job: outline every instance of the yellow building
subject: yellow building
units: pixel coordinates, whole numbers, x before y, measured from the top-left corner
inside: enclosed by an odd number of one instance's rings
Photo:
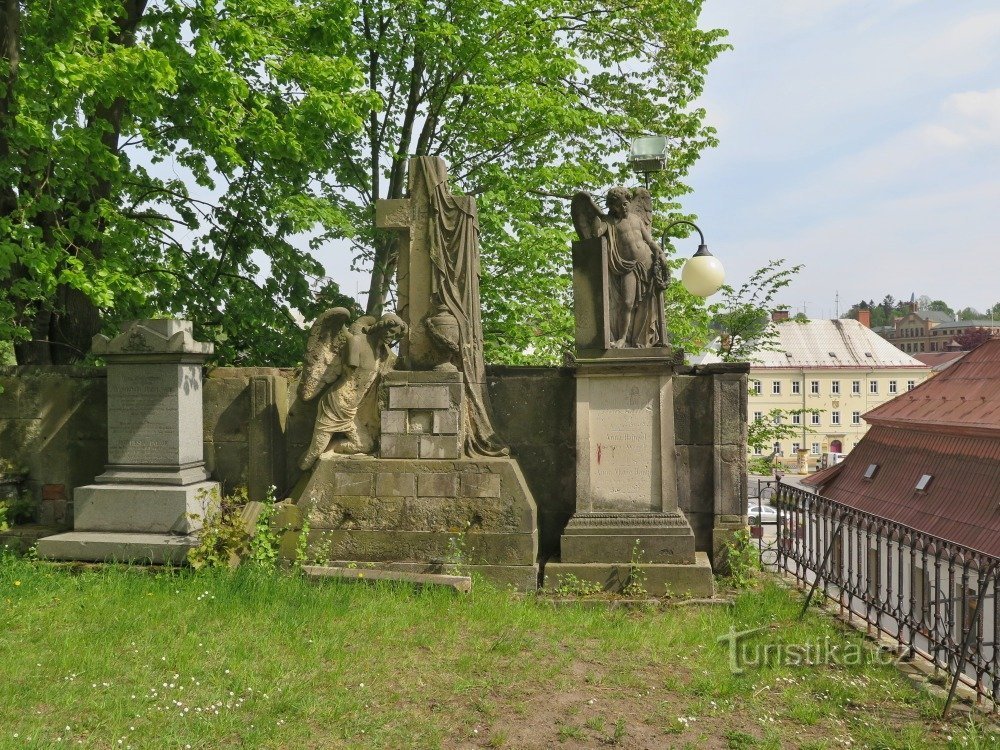
[[[805,412],[785,416],[781,421],[796,428],[797,436],[774,443],[773,450],[781,461],[792,467],[803,450],[809,464],[814,465],[824,453],[848,453],[868,430],[862,414],[912,389],[929,376],[929,367],[894,346],[858,321],[845,319],[798,322],[789,320],[773,323],[778,333],[777,351],[758,352],[751,363],[748,419],[770,419],[772,410]],[[757,448],[758,455],[771,452]]]

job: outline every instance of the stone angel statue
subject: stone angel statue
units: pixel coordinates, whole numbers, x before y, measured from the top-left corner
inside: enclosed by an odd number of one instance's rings
[[[592,196],[585,192],[578,192],[571,201],[571,215],[579,237],[583,240],[600,238],[606,251],[609,283],[608,300],[612,348],[643,348],[667,346],[662,294],[669,281],[669,270],[662,248],[652,237],[653,198],[647,189],[616,187],[607,192],[607,213],[602,212]]]
[[[317,318],[310,329],[302,374],[298,388],[299,399],[309,402],[321,394],[311,444],[298,465],[307,471],[327,449],[343,455],[370,453],[374,447],[378,416],[375,385],[383,374],[393,369],[396,359],[392,348],[408,330],[405,322],[394,314],[384,314],[380,319],[365,315],[350,324],[350,311],[339,306],[326,311]]]

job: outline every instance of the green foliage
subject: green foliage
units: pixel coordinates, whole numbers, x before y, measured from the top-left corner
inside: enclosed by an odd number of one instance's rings
[[[439,155],[448,162],[454,190],[477,197],[483,258],[481,286],[486,359],[495,363],[558,363],[572,336],[569,264],[571,226],[567,201],[579,188],[602,192],[614,183],[632,179],[624,162],[631,137],[652,133],[666,135],[671,143],[667,170],[653,178],[659,224],[680,216],[674,200],[689,190],[681,181],[702,149],[715,143],[714,130],[704,125],[704,110],[690,106],[702,92],[707,65],[726,47],[718,42],[725,32],[698,30],[699,1],[642,2],[622,8],[584,0],[463,0],[442,4],[389,4],[379,0],[362,0],[354,28],[354,54],[367,65],[369,89],[383,101],[358,141],[337,143],[340,156],[351,165],[342,201],[356,231],[352,239],[358,260],[375,266],[368,311],[378,310],[386,296],[395,263],[391,238],[372,229],[373,204],[377,199],[405,194],[405,160],[408,155]]]
[[[245,562],[255,569],[273,572],[277,564],[280,540],[273,528],[272,522],[277,512],[272,487],[264,500],[253,529],[248,528],[242,514],[248,502],[247,489],[241,486],[232,494],[220,498],[214,489],[209,497],[210,509],[198,534],[199,545],[189,551],[187,556],[189,564],[196,570],[220,568],[232,569]]]
[[[467,549],[467,533],[470,526],[466,525],[467,526],[454,536],[449,536],[448,541],[448,548],[445,556],[444,565],[445,574],[460,576],[461,575],[468,575],[469,553]]]
[[[628,597],[635,597],[635,598],[648,596],[648,592],[645,587],[647,576],[645,571],[642,566],[642,556],[644,553],[639,539],[636,539],[631,552],[630,560],[628,581],[623,589],[623,594]]]
[[[789,285],[803,265],[786,266],[785,259],[776,259],[754,272],[747,281],[738,288],[723,286],[723,297],[712,324],[720,336],[719,356],[726,362],[753,361],[755,352],[777,350],[779,335],[776,327],[770,323],[770,313],[775,298],[779,291]]]
[[[13,59],[0,59],[0,325],[0,340],[18,339],[21,361],[68,361],[82,356],[102,318],[106,333],[124,319],[173,314],[195,320],[197,338],[214,342],[218,364],[295,364],[306,336],[294,321],[297,312],[310,319],[322,304],[346,302],[312,253],[336,239],[350,243],[357,263],[374,266],[370,310],[383,306],[395,266],[395,247],[388,236],[373,229],[375,201],[405,194],[407,155],[440,155],[449,162],[455,189],[478,196],[483,247],[482,300],[487,359],[496,362],[557,362],[571,338],[568,199],[576,189],[602,190],[629,177],[624,158],[631,137],[653,133],[669,137],[668,169],[653,178],[658,224],[681,217],[676,199],[689,190],[682,181],[702,149],[717,142],[696,101],[725,31],[698,29],[701,0],[633,3],[626,9],[585,0],[462,0],[441,4],[359,0],[65,0],[58,3],[22,0]],[[673,288],[667,300],[675,341],[693,349],[703,336],[702,304]]]
[[[20,12],[16,62],[0,58],[0,335],[0,339],[56,340],[49,355],[79,356],[90,340],[66,334],[96,306],[109,329],[122,319],[157,314],[182,315],[195,321],[197,337],[214,341],[219,364],[292,364],[299,359],[305,337],[293,320],[292,310],[305,312],[316,295],[331,287],[311,252],[331,239],[350,233],[350,220],[328,193],[345,166],[333,143],[348,143],[376,101],[363,87],[359,64],[348,52],[355,9],[350,0],[157,0],[148,3],[131,0],[25,0],[12,6]]]
[[[0,531],[8,530],[11,526],[20,524],[31,523],[36,519],[37,505],[32,494],[27,490],[22,490],[14,498],[0,498]]]
[[[725,580],[726,584],[734,588],[743,589],[751,587],[754,583],[758,573],[762,570],[758,552],[747,530],[743,529],[734,533],[732,538],[726,543],[724,553],[725,565],[728,571]]]
[[[771,410],[759,420],[750,420],[748,424],[747,439],[748,448],[753,451],[759,450],[766,453],[771,453],[774,442],[786,440],[814,432],[806,423],[806,415],[820,414],[823,410],[813,408],[791,410],[776,408]],[[776,465],[769,459],[763,459],[756,455],[750,462],[758,462],[757,466],[750,467],[751,473],[760,473],[767,474]],[[792,424],[791,419],[792,415],[799,415],[802,424]],[[767,463],[761,464],[761,460]]]
[[[556,594],[561,596],[582,597],[590,596],[601,593],[603,589],[602,584],[581,579],[574,574],[570,573],[557,575],[557,586],[555,590]]]

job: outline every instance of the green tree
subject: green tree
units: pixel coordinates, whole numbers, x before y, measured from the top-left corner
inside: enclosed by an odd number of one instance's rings
[[[16,338],[19,362],[70,362],[88,351],[92,333],[120,318],[159,313],[184,315],[196,321],[199,336],[216,341],[219,362],[296,361],[304,338],[292,312],[307,307],[324,272],[308,250],[350,230],[350,219],[329,193],[345,166],[333,144],[349,142],[375,102],[350,51],[354,10],[350,0],[81,0],[1,0],[0,40],[0,338]]]
[[[753,361],[755,353],[762,351],[773,351],[777,349],[779,334],[777,328],[770,323],[770,313],[775,298],[780,290],[788,286],[803,266],[799,265],[787,267],[785,259],[775,259],[753,273],[744,284],[737,288],[723,286],[721,302],[714,308],[716,312],[712,325],[720,337],[719,355],[725,361]]]
[[[927,307],[928,310],[945,313],[954,319],[955,314],[954,310],[942,300],[932,300]]]
[[[989,315],[985,315],[975,308],[971,307],[965,307],[957,311],[957,320],[980,320]]]
[[[629,177],[624,158],[631,138],[652,133],[666,136],[670,144],[666,171],[653,176],[651,188],[657,200],[657,227],[680,215],[675,200],[689,189],[681,181],[704,147],[715,144],[714,131],[703,123],[704,111],[691,105],[701,93],[707,66],[722,49],[723,32],[697,29],[701,0],[638,1],[624,6],[591,0],[455,0],[445,3],[360,0],[352,51],[366,71],[367,87],[384,105],[370,114],[360,140],[341,142],[338,154],[348,167],[341,205],[352,218],[354,251],[359,261],[373,265],[367,312],[379,313],[389,294],[397,258],[393,237],[373,230],[374,203],[380,198],[400,198],[406,191],[406,159],[411,155],[437,155],[448,161],[454,189],[478,198],[483,261],[481,286],[487,359],[496,362],[555,362],[572,337],[569,262],[570,229],[568,199],[578,189],[602,190]],[[700,336],[683,317],[701,322],[702,340],[708,318],[697,303],[677,288],[667,293],[675,341],[692,342]]]

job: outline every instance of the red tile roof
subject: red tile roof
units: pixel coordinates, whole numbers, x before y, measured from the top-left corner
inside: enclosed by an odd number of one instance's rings
[[[894,399],[879,406],[863,416],[872,425],[918,426],[924,429],[935,429],[963,434],[989,434],[1000,429],[1000,340],[989,340],[966,355],[947,370]]]
[[[842,469],[823,489],[822,496],[995,556],[1000,556],[1000,438],[952,436],[888,427],[874,426],[840,465]],[[914,489],[924,473],[933,477],[926,491],[922,493]],[[876,464],[878,468],[872,480],[864,480],[864,474],[870,464]]]
[[[830,481],[840,472],[843,462],[840,462],[807,476],[800,481],[802,485],[819,487]]]
[[[834,471],[812,477],[820,479],[824,496],[872,514],[892,520],[991,555],[1000,556],[1000,339],[984,343],[942,374],[864,415],[873,427]],[[925,473],[933,477],[925,492],[916,491],[916,484]],[[863,479],[870,464],[879,467],[871,480]]]

